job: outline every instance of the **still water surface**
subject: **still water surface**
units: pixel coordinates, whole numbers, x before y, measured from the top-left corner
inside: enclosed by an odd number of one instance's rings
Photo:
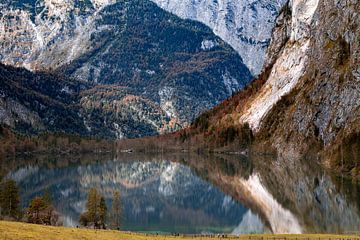
[[[325,171],[310,161],[291,161],[287,159],[277,159],[270,157],[247,157],[223,155],[207,156],[178,154],[166,156],[126,154],[117,156],[96,156],[58,157],[52,156],[30,159],[10,171],[6,176],[17,181],[21,189],[22,204],[25,207],[31,199],[42,194],[46,190],[50,190],[55,207],[63,217],[64,226],[78,226],[79,215],[85,210],[87,193],[90,188],[97,187],[106,198],[108,207],[110,209],[113,190],[121,191],[123,210],[123,230],[165,233],[230,233],[234,234],[271,232],[280,233],[294,233],[311,232],[332,233],[360,231],[360,189],[359,184],[350,182],[341,178],[332,177]]]

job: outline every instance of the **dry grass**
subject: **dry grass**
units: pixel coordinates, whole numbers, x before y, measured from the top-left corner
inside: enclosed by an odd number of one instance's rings
[[[181,236],[177,237],[167,236],[159,236],[116,231],[104,230],[100,230],[80,229],[60,227],[53,227],[13,222],[0,221],[0,239],[3,240],[74,240],[131,240],[129,239],[138,240],[144,240],[148,239],[155,240],[160,240],[181,239],[185,240],[196,239],[202,240],[218,238],[219,237],[203,237]],[[241,237],[226,237],[229,239],[237,239],[268,240],[318,240],[341,239],[345,240],[356,239],[360,239],[360,236],[342,235],[273,235],[265,234],[263,235],[241,235]]]

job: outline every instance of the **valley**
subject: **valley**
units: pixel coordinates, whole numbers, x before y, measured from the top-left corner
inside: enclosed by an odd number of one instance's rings
[[[24,0],[18,1],[2,0],[0,7],[0,239],[35,239],[43,233],[47,238],[84,239],[140,239],[211,238],[215,236],[244,239],[274,239],[282,237],[293,239],[318,239],[359,238],[360,216],[360,0],[340,1],[310,0],[196,0]],[[25,222],[41,225],[62,226],[58,228],[25,224]],[[10,226],[15,226],[12,232],[3,231]]]

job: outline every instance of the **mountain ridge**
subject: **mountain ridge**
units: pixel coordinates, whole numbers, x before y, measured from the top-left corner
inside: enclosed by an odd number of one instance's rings
[[[261,71],[264,61],[266,49],[268,47],[271,37],[271,31],[274,26],[275,20],[286,0],[259,0],[243,1],[221,0],[217,1],[207,0],[200,1],[182,0],[151,0],[164,9],[177,15],[182,18],[195,20],[203,23],[211,28],[214,32],[217,35],[233,47],[241,56],[253,75],[257,76]]]
[[[45,0],[41,1],[29,1],[25,4],[8,2],[9,6],[0,5],[5,10],[0,22],[0,38],[4,40],[1,45],[0,56],[2,62],[11,65],[27,67],[35,72],[44,71],[68,78],[86,82],[99,92],[87,90],[78,95],[83,123],[87,131],[86,135],[98,135],[92,130],[102,128],[106,137],[121,138],[132,138],[159,134],[174,131],[189,124],[202,111],[213,106],[244,86],[251,80],[252,76],[240,57],[230,46],[214,35],[210,29],[203,24],[190,20],[183,20],[163,10],[150,1],[73,1],[63,2]],[[55,30],[48,33],[47,25]]]
[[[356,178],[360,177],[358,164],[360,154],[359,129],[360,91],[358,82],[359,50],[359,5],[357,1],[344,3],[315,0],[292,0],[285,5],[278,17],[262,74],[245,88],[219,105],[199,116],[189,128],[167,137],[159,137],[160,148],[168,142],[176,148],[234,152],[248,154],[252,151],[271,153],[282,156],[290,161],[295,161],[303,157],[308,157],[309,161],[318,161],[335,171],[347,174]],[[119,148],[138,148],[137,141],[121,142]],[[150,138],[143,142],[151,142]]]

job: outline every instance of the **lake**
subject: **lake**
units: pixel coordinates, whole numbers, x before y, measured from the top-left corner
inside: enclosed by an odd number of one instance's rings
[[[360,185],[338,176],[333,176],[313,161],[306,159],[302,160],[284,159],[272,156],[204,155],[181,153],[154,155],[128,153],[115,156],[107,154],[101,155],[65,156],[41,156],[19,159],[4,163],[3,169],[7,169],[6,177],[16,180],[21,190],[22,204],[25,208],[32,198],[42,195],[46,190],[50,191],[56,209],[62,215],[64,226],[78,226],[79,215],[85,210],[87,194],[90,188],[95,187],[105,196],[108,207],[110,210],[113,191],[120,191],[123,210],[122,230],[158,233],[184,233],[189,234],[222,233],[232,234],[273,232],[278,233],[340,233],[360,231]]]

